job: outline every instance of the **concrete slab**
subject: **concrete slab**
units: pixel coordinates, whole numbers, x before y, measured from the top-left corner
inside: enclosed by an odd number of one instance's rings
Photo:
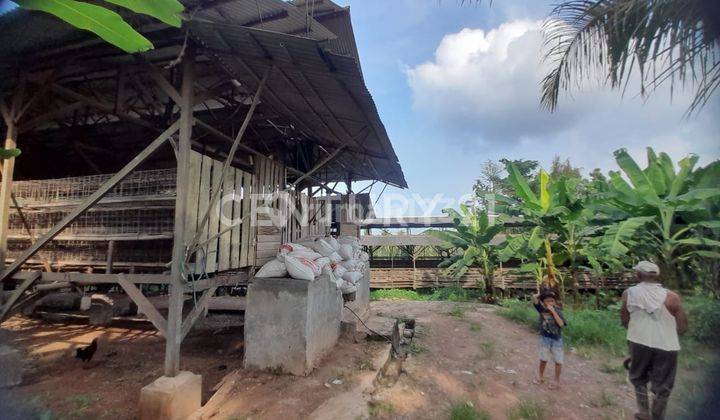
[[[19,351],[7,345],[0,345],[0,388],[9,388],[22,384],[22,357]]]
[[[160,377],[152,383],[142,388],[139,406],[140,420],[180,420],[189,418],[194,412],[201,408],[202,382],[202,376],[185,371],[181,371],[176,377]]]
[[[334,282],[330,281],[329,276],[323,275],[311,282],[289,278],[263,279],[256,279],[249,285],[245,318],[245,356],[244,363],[246,368],[266,370],[288,373],[296,375],[306,375],[311,372],[336,343],[339,337],[342,312],[342,297]]]

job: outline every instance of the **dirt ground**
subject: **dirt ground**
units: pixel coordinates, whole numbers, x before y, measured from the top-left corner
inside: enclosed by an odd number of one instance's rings
[[[204,408],[196,416],[203,419],[346,419],[369,418],[448,419],[453,405],[466,404],[487,411],[493,419],[504,419],[519,406],[544,412],[546,418],[569,419],[632,418],[634,404],[630,388],[621,373],[604,373],[601,363],[576,356],[567,348],[562,390],[554,391],[531,384],[537,372],[536,334],[495,314],[494,309],[482,305],[442,302],[373,301],[371,327],[388,323],[395,317],[417,319],[417,333],[400,379],[391,387],[375,386],[373,379],[387,357],[388,343],[365,341],[359,333],[356,340],[345,338],[313,373],[304,378],[241,370],[242,342],[240,329],[225,329],[218,335],[212,328],[194,332],[183,345],[181,368],[203,375]],[[104,329],[79,325],[60,325],[15,318],[4,325],[14,345],[27,353],[28,368],[23,385],[12,390],[9,397],[21,397],[36,413],[51,412],[54,418],[135,418],[139,389],[161,375],[164,346],[163,339],[150,330],[116,327]],[[75,346],[88,344],[96,336],[103,337],[95,361],[85,365],[73,358]]]

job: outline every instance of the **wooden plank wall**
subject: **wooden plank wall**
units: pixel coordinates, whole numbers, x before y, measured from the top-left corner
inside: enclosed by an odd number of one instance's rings
[[[287,220],[287,207],[287,203],[277,197],[269,199],[263,197],[253,201],[254,212],[257,216],[256,231],[256,242],[255,265],[260,266],[275,257],[283,240],[284,223],[278,222]],[[255,192],[264,196],[274,194],[284,190],[286,185],[286,171],[284,166],[264,157],[256,157],[255,164]],[[279,217],[274,220],[270,219],[273,214]]]
[[[293,199],[295,203],[298,218],[291,214],[289,215],[288,228],[284,239],[291,242],[303,239],[325,236],[330,233],[330,225],[326,223],[325,216],[330,209],[324,200],[316,198],[310,197],[306,194],[293,192]],[[301,216],[306,217],[306,221],[299,217]]]
[[[199,241],[203,242],[223,231],[229,230],[208,243],[194,257],[196,275],[207,274],[252,266],[255,257],[254,244],[254,234],[248,217],[241,225],[235,225],[230,231],[231,222],[242,220],[251,210],[251,201],[250,196],[253,186],[254,175],[232,167],[223,178],[222,173],[222,162],[193,151],[190,157],[190,177],[191,183],[188,187],[188,212],[186,222],[186,234],[190,237],[194,236],[201,221],[208,209],[210,198],[215,188],[221,189],[221,198],[216,206],[220,206],[220,214],[214,208],[210,213],[210,217],[202,230]]]
[[[458,284],[457,280],[443,275],[443,269],[436,268],[383,268],[371,268],[371,280],[370,287],[374,289],[393,288],[436,288],[454,286]],[[518,274],[509,268],[495,271],[494,280],[494,287],[501,289],[535,289],[536,285],[534,278],[530,275]],[[611,289],[625,289],[636,282],[631,274],[624,275],[612,276],[604,280],[601,287]],[[476,288],[483,277],[482,271],[478,268],[470,268],[467,274],[459,280],[459,285],[464,288]],[[578,281],[579,289],[590,290],[596,288],[597,279],[593,278],[589,272],[581,272]],[[569,273],[565,273],[565,283],[570,288],[571,281]]]

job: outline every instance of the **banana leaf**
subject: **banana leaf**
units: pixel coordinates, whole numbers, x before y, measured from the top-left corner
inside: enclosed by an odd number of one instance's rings
[[[107,2],[129,9],[136,13],[148,15],[153,17],[173,27],[181,27],[181,13],[185,8],[178,0],[104,0]]]
[[[146,51],[153,48],[152,43],[126,23],[119,14],[103,7],[88,3],[71,0],[14,0],[18,5],[26,9],[41,11],[51,14],[80,29],[86,30],[94,33],[104,40],[128,53],[134,53]]]

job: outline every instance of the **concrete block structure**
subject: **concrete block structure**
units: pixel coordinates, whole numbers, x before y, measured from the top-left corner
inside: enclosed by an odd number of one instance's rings
[[[341,293],[327,275],[323,275],[310,282],[289,278],[256,279],[249,285],[245,321],[245,340],[246,344],[244,364],[246,368],[268,370],[299,375],[305,375],[311,372],[336,343],[339,337],[342,312],[342,300]]]
[[[140,420],[179,420],[188,418],[201,407],[202,383],[202,377],[187,371],[181,371],[174,377],[160,377],[152,383],[142,388],[139,406]]]

